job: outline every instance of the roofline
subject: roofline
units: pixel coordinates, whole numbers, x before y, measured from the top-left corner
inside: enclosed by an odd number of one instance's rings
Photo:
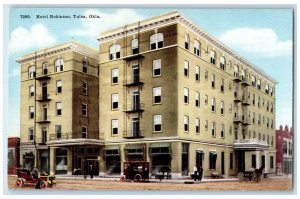
[[[107,31],[102,32],[97,39],[100,43],[103,41],[115,38],[116,37],[121,37],[125,35],[125,29],[127,34],[132,34],[138,32],[138,22],[141,29],[149,29],[150,26],[153,26],[152,29],[156,26],[158,26],[160,22],[162,23],[167,21],[171,22],[171,21],[182,24],[193,30],[199,36],[205,40],[209,43],[222,51],[238,61],[243,64],[250,68],[250,70],[253,70],[260,75],[275,85],[279,83],[263,71],[257,67],[257,66],[241,56],[233,50],[208,33],[197,25],[192,22],[186,17],[178,11],[173,11],[157,16],[126,25]]]
[[[19,63],[24,63],[29,61],[33,61],[34,59],[44,57],[50,55],[67,51],[72,50],[79,53],[85,54],[97,60],[99,60],[99,55],[98,50],[96,50],[92,48],[80,43],[76,41],[70,40],[72,41],[62,43],[49,47],[41,49],[38,50],[24,55],[17,59],[16,61]]]

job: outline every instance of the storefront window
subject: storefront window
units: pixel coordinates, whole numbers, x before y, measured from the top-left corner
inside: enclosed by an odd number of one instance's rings
[[[63,148],[59,148],[55,150],[56,154],[56,174],[67,174],[67,149]]]

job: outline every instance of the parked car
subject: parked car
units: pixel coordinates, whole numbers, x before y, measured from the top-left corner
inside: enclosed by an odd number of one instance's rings
[[[129,161],[123,163],[123,176],[121,176],[121,181],[134,180],[134,182],[149,181],[149,162],[143,161]]]

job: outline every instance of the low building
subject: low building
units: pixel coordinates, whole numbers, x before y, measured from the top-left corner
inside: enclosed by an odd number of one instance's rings
[[[284,130],[282,125],[281,124],[279,130],[276,130],[276,167],[277,175],[287,174],[291,174],[293,169],[293,135],[292,128],[291,126],[290,130],[286,124]]]
[[[16,168],[19,167],[20,163],[20,138],[18,137],[9,137],[8,140],[8,174],[16,174]]]

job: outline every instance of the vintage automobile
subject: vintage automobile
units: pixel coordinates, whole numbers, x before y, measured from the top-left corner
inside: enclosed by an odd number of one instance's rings
[[[149,162],[143,161],[129,161],[123,163],[123,176],[121,176],[121,181],[125,181],[132,180],[135,182],[149,181]]]
[[[40,189],[44,189],[47,187],[54,187],[56,184],[55,176],[53,175],[44,174],[40,174],[37,169],[33,169],[31,172],[29,169],[23,168],[18,168],[17,171],[18,178],[16,182],[17,187],[22,187],[25,185],[35,185],[35,188]]]

